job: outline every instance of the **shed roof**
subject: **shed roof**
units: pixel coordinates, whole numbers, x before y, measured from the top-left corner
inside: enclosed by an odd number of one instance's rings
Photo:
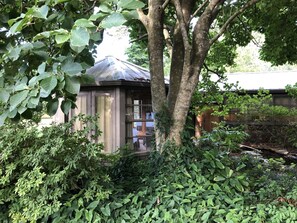
[[[95,78],[96,85],[102,85],[102,82],[108,82],[110,86],[113,82],[115,83],[119,83],[120,81],[141,82],[150,82],[150,75],[149,71],[144,68],[141,67],[126,61],[121,60],[111,56],[108,56],[103,59],[99,61],[92,67],[87,70],[87,74]]]
[[[291,84],[295,84],[297,81],[297,71],[271,71],[269,72],[257,72],[235,73],[231,73],[227,74],[228,82],[230,83],[234,83],[238,82],[238,85],[242,88],[246,90],[257,90],[261,88],[263,88],[269,90],[280,90],[285,89],[286,85]]]

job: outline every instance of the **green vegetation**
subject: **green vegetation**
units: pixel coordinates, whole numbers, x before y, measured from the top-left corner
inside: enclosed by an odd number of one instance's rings
[[[89,117],[81,117],[84,121],[86,129],[79,131],[71,132],[71,123],[39,129],[35,128],[31,123],[11,124],[1,127],[0,150],[0,222],[8,222],[145,222],[280,222],[292,222],[297,221],[297,189],[296,185],[297,171],[295,165],[284,165],[283,160],[270,160],[266,162],[260,159],[249,156],[238,155],[236,145],[244,139],[245,134],[236,129],[221,128],[202,137],[195,145],[188,140],[179,150],[174,144],[166,143],[164,153],[152,152],[149,157],[142,159],[131,154],[124,149],[120,156],[106,156],[101,153],[102,145],[90,142],[90,132],[96,128]]]

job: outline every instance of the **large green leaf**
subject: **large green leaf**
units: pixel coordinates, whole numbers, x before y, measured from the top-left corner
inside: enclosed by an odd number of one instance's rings
[[[82,64],[77,63],[72,61],[66,60],[66,62],[62,64],[61,69],[62,71],[66,73],[70,76],[79,75],[80,73],[83,69],[81,65]]]
[[[9,104],[10,102],[10,106],[9,110],[12,111],[20,104],[25,100],[29,92],[29,90],[26,90],[19,92],[10,97]]]
[[[70,39],[70,35],[68,34],[60,34],[55,36],[55,40],[57,44],[61,44],[66,42]]]
[[[52,100],[47,103],[47,113],[49,116],[53,116],[57,111],[59,104],[59,103],[58,99],[53,99],[55,100]]]
[[[19,47],[14,47],[16,48],[11,48],[9,51],[7,55],[9,59],[13,60],[11,61],[16,61],[19,57],[21,52],[21,48]]]
[[[34,17],[45,19],[47,18],[48,10],[49,12],[49,7],[46,5],[41,6],[43,7],[38,8],[34,8],[34,9],[33,13],[32,13]]]
[[[136,9],[144,7],[146,5],[143,2],[135,0],[120,0],[118,4],[119,7],[126,9]]]
[[[78,94],[80,90],[80,82],[78,78],[74,77],[66,77],[65,80],[65,90],[70,93],[73,94]]]
[[[29,100],[27,107],[30,108],[36,108],[38,106],[40,99],[39,97],[31,97]]]
[[[0,126],[2,126],[4,124],[6,117],[7,119],[8,113],[6,112],[0,115]]]
[[[9,92],[8,92],[4,89],[0,89],[0,102],[7,103],[8,100],[10,95]]]
[[[84,19],[80,19],[76,20],[74,25],[78,27],[84,27],[88,28],[97,27],[93,24],[94,23],[88,20],[83,18]]]
[[[24,25],[24,20],[21,20],[15,23],[14,24],[10,29],[10,33],[12,34],[16,34],[14,33],[18,32],[22,30],[23,23]]]
[[[41,81],[40,85],[41,87],[41,91],[42,91],[40,95],[42,97],[47,97],[51,92],[57,85],[58,81],[57,83],[57,78],[55,76],[51,76],[51,77],[46,78]]]
[[[71,30],[70,43],[70,44],[74,46],[79,47],[87,46],[89,43],[90,36],[86,28],[84,27],[77,27]]]
[[[101,23],[101,27],[104,28],[109,28],[122,25],[123,24],[127,21],[123,15],[119,13],[114,13],[109,16],[103,19],[103,21]]]
[[[66,99],[67,100],[62,101],[61,108],[61,109],[63,112],[63,113],[67,115],[69,112],[72,106],[72,102],[71,101]]]

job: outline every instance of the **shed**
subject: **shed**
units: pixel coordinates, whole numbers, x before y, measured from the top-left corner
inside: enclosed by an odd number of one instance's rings
[[[291,108],[293,107],[297,107],[297,102],[295,99],[288,95],[285,89],[288,84],[293,85],[297,82],[297,71],[272,71],[268,72],[244,72],[232,73],[226,74],[228,84],[229,83],[238,84],[239,87],[245,90],[246,93],[252,95],[258,93],[259,89],[263,89],[268,90],[272,97],[272,105],[278,105],[283,106]],[[196,119],[196,136],[200,136],[201,132],[200,133],[201,128],[207,131],[211,131],[214,127],[214,123],[220,122],[221,118],[216,116],[211,115],[212,110],[208,110]],[[230,114],[225,121],[230,122],[236,119],[236,115]],[[212,80],[216,81],[217,75],[214,75]]]
[[[97,62],[94,66],[87,70],[87,74],[93,77],[95,81],[91,84],[81,86],[81,90],[76,101],[77,108],[70,111],[69,118],[80,113],[92,115],[99,114],[99,127],[102,133],[97,142],[103,142],[105,146],[105,152],[110,153],[115,152],[118,148],[128,144],[138,152],[146,152],[150,150],[152,141],[152,137],[154,133],[154,115],[152,109],[150,86],[150,75],[148,70],[134,64],[113,57],[109,56]],[[81,123],[77,122],[74,127],[76,129],[81,129]]]

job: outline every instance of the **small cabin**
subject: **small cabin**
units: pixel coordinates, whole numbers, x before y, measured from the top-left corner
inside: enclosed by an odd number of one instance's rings
[[[154,114],[152,110],[151,94],[150,89],[150,75],[148,70],[134,64],[113,57],[109,56],[97,62],[94,66],[87,70],[87,74],[94,78],[95,82],[91,84],[81,86],[81,89],[76,102],[77,108],[70,111],[69,117],[64,117],[64,114],[58,113],[55,118],[59,123],[80,113],[91,115],[99,114],[99,118],[98,122],[100,130],[103,133],[99,137],[98,141],[104,143],[106,153],[110,153],[114,152],[119,148],[129,144],[136,152],[143,153],[150,151],[152,143],[152,138],[154,134]],[[81,129],[81,123],[77,122],[74,127],[76,129]]]
[[[271,71],[269,72],[246,72],[232,73],[226,74],[228,83],[238,84],[240,88],[245,90],[246,94],[254,95],[258,93],[259,89],[263,89],[268,90],[272,97],[272,105],[284,106],[290,108],[297,107],[297,102],[293,97],[289,96],[285,89],[287,85],[294,85],[297,81],[297,71]],[[217,123],[221,121],[221,117],[213,116],[211,110],[208,110],[201,115],[197,117],[196,124],[196,136],[200,136],[200,130],[201,128],[207,131],[211,131],[215,125],[214,123]],[[231,123],[236,120],[236,115],[231,113],[225,122]]]

